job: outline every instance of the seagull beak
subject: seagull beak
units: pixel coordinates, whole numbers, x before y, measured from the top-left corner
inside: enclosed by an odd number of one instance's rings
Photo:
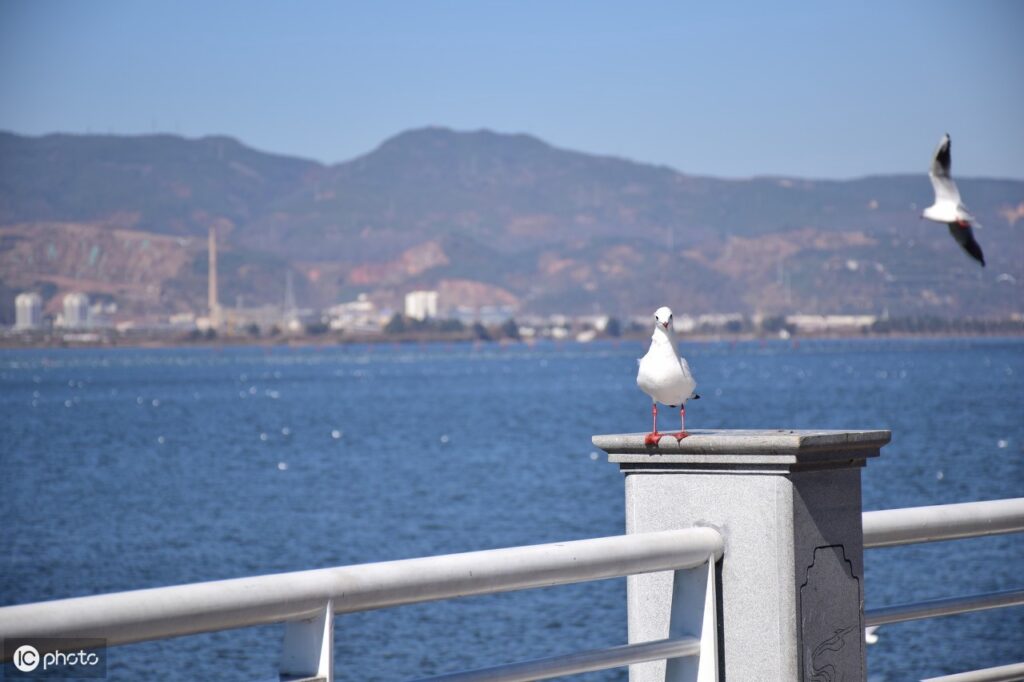
[[[662,326],[667,330],[669,326],[669,324],[667,321],[662,323]]]

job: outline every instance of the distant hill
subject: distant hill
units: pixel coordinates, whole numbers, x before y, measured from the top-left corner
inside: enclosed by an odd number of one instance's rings
[[[672,169],[559,149],[531,136],[428,128],[398,134],[364,157],[332,166],[257,151],[225,136],[190,140],[168,135],[132,137],[52,135],[36,138],[0,133],[0,292],[32,287],[52,295],[75,287],[119,300],[128,310],[203,310],[205,297],[205,234],[216,225],[222,245],[223,303],[279,301],[286,269],[294,270],[299,300],[317,306],[366,292],[383,303],[396,303],[410,288],[437,287],[450,304],[513,303],[528,312],[643,314],[666,302],[681,311],[922,313],[942,316],[1004,314],[1024,309],[1024,181],[962,178],[961,193],[985,227],[978,235],[990,266],[983,270],[963,255],[942,226],[917,219],[932,192],[924,170],[930,150],[922,150],[922,174],[829,181],[771,177],[722,179],[686,174]]]

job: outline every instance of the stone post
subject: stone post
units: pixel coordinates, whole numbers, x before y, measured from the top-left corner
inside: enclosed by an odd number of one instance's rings
[[[719,569],[720,670],[722,680],[802,680],[806,682],[865,680],[862,514],[860,468],[891,439],[889,431],[699,430],[679,442],[669,434],[662,437],[658,447],[645,447],[643,434],[601,435],[592,439],[624,473],[627,534],[707,525],[720,531],[726,544]],[[667,637],[673,581],[669,572],[628,577],[627,587],[629,642],[638,642]],[[630,682],[665,680],[665,662],[637,664],[630,668]]]

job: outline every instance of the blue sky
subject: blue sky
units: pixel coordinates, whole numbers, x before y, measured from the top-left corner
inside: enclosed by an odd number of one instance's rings
[[[667,165],[689,173],[737,177],[763,174],[839,178],[891,172],[923,172],[940,135],[948,130],[954,142],[954,172],[959,175],[1024,178],[1024,2],[1001,2],[692,3],[680,2],[259,2],[0,0],[0,129],[33,135],[51,132],[228,134],[260,149],[332,162],[355,158],[402,130],[429,125],[530,133],[560,147]]]

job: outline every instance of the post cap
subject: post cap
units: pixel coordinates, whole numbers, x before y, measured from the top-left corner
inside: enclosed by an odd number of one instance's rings
[[[670,433],[663,434],[656,447],[645,445],[645,433],[595,435],[592,439],[593,444],[608,453],[610,462],[619,463],[624,470],[675,468],[694,466],[701,468],[792,468],[808,466],[862,465],[867,457],[878,456],[880,448],[892,440],[889,430],[811,430],[775,429],[771,430],[692,430],[689,436],[679,441]]]

